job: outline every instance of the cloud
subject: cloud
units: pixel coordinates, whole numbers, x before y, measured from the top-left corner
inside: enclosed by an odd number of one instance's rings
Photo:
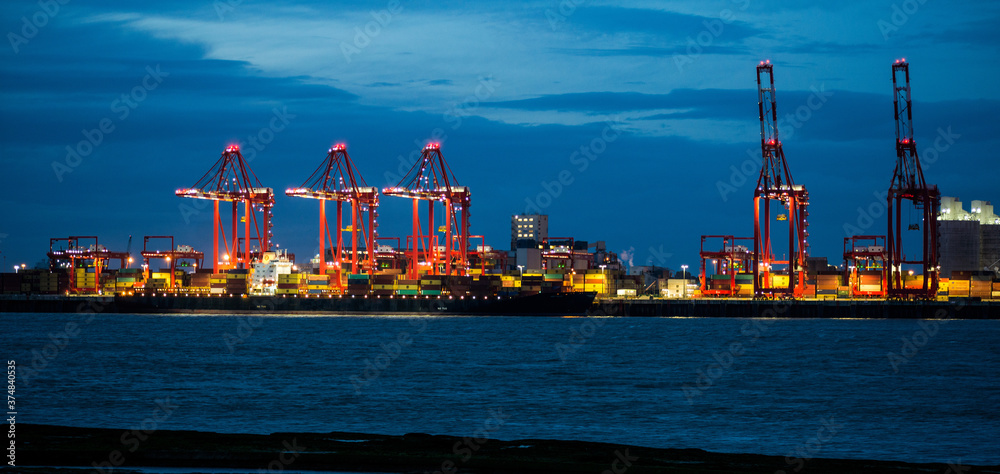
[[[661,40],[682,42],[689,37],[693,37],[702,31],[711,28],[721,28],[723,34],[719,39],[728,43],[737,43],[760,34],[764,31],[744,21],[735,20],[736,5],[724,15],[705,16],[666,10],[620,7],[582,5],[566,21],[575,28],[596,31],[609,31],[642,33]]]
[[[644,56],[669,58],[675,55],[683,55],[689,53],[686,45],[679,45],[668,47],[655,47],[638,45],[619,48],[559,48],[551,50],[558,53],[581,56]],[[701,54],[736,55],[745,54],[749,52],[748,48],[737,46],[714,45],[709,48],[703,48]]]

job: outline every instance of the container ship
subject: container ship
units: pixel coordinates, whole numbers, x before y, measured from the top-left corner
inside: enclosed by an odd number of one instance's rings
[[[69,312],[92,311],[126,313],[193,313],[288,312],[494,314],[582,315],[589,309],[599,293],[607,294],[612,272],[605,270],[557,271],[550,273],[521,272],[516,274],[424,275],[411,279],[397,271],[372,274],[356,274],[328,269],[325,275],[301,271],[283,255],[269,252],[249,269],[231,269],[215,273],[209,270],[191,272],[180,269],[152,272],[128,268],[111,270],[90,266],[59,271],[29,270],[2,274],[4,296],[0,299],[0,312]]]

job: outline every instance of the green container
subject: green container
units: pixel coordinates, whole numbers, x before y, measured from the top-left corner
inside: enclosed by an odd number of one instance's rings
[[[419,294],[419,290],[397,290],[397,294],[402,295],[417,295]],[[440,294],[440,290],[438,293]]]
[[[440,290],[421,290],[420,293],[422,295],[436,296],[440,296],[442,294]]]
[[[349,274],[348,276],[348,280],[363,280],[367,281],[369,279],[369,275],[367,274]]]

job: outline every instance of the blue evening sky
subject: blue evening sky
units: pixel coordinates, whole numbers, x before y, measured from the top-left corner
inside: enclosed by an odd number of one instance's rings
[[[123,251],[130,233],[140,243],[142,235],[169,235],[209,253],[211,214],[172,193],[199,180],[229,143],[241,143],[256,175],[277,194],[274,240],[304,259],[316,251],[317,202],[285,197],[284,189],[302,184],[333,143],[344,142],[369,185],[392,186],[423,143],[436,140],[460,182],[472,189],[472,232],[496,247],[509,247],[509,215],[537,209],[549,215],[550,235],[607,241],[610,251],[632,250],[633,264],[696,265],[700,234],[752,235],[752,194],[760,157],[755,65],[770,58],[775,71],[782,140],[794,178],[810,190],[810,253],[839,262],[845,232],[886,233],[881,193],[888,187],[895,161],[890,64],[903,56],[911,63],[916,136],[928,182],[965,201],[998,199],[998,166],[1000,3],[966,0],[880,0],[820,2],[745,0],[604,2],[581,0],[470,3],[450,1],[296,2],[246,0],[142,2],[44,0],[2,2],[4,45],[0,49],[0,158],[4,179],[0,201],[0,250],[8,266],[43,259],[50,236],[98,235],[107,246]],[[403,237],[409,233],[409,204],[401,198],[382,197],[379,235]]]

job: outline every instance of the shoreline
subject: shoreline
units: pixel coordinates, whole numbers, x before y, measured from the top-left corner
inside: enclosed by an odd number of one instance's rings
[[[31,472],[50,472],[52,466],[71,471],[131,473],[130,468],[183,468],[195,473],[199,469],[236,469],[252,471],[307,471],[439,473],[474,472],[479,474],[564,472],[569,473],[631,472],[640,473],[755,473],[760,472],[867,473],[938,472],[1000,473],[1000,466],[979,466],[891,461],[817,458],[811,459],[792,459],[775,455],[717,453],[696,449],[653,448],[594,442],[527,439],[509,441],[414,433],[398,436],[342,432],[316,433],[229,434],[197,431],[157,430],[147,432],[128,429],[87,428],[19,423],[16,436],[17,447],[16,468],[5,467],[4,471]]]
[[[685,317],[818,319],[936,319],[1000,320],[1000,301],[979,301],[967,298],[955,298],[944,301],[830,300],[680,299],[644,298],[609,298],[595,299],[593,294],[577,293],[547,293],[513,298],[371,297],[285,297],[263,296],[233,297],[200,297],[177,295],[135,296],[82,296],[40,295],[13,297],[0,297],[0,313],[96,313],[139,314],[309,314],[352,315],[405,314],[491,316],[542,316]]]

